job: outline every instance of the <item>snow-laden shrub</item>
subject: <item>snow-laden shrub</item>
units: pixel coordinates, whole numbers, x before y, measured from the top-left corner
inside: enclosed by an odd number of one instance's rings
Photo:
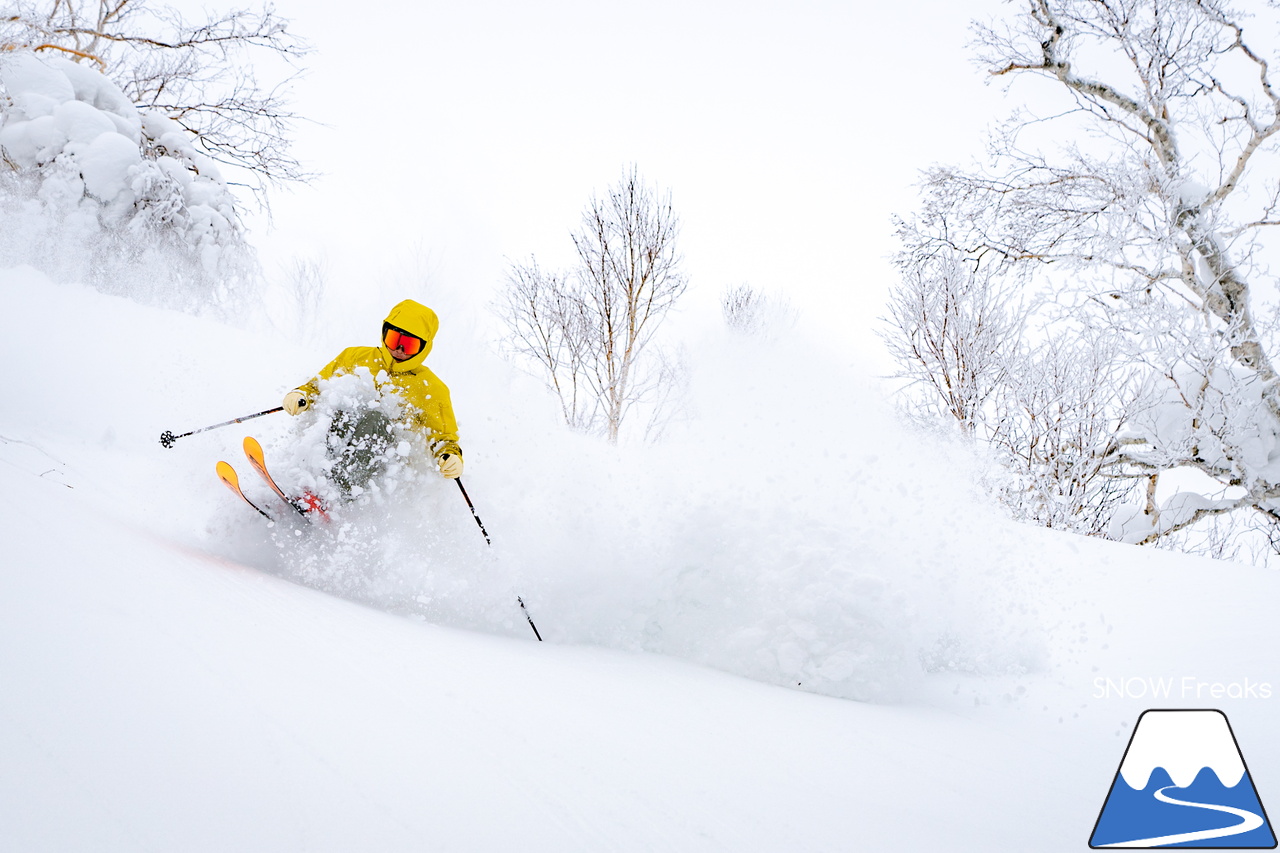
[[[103,290],[186,307],[231,303],[251,279],[253,264],[229,189],[212,161],[191,146],[191,137],[164,115],[138,110],[117,86],[93,68],[56,57],[18,51],[0,55],[0,255],[6,264],[28,263],[59,279],[88,281]]]
[[[1171,466],[1171,460],[1192,460],[1184,469],[1204,475],[1181,486],[1180,490],[1146,507],[1129,507],[1114,519],[1109,535],[1114,539],[1134,543],[1150,541],[1168,531],[1176,531],[1201,518],[1255,505],[1269,514],[1280,510],[1275,483],[1280,482],[1280,422],[1264,403],[1264,381],[1254,372],[1239,365],[1182,361],[1163,374],[1153,375],[1142,387],[1127,429],[1120,434],[1125,459],[1157,471]]]

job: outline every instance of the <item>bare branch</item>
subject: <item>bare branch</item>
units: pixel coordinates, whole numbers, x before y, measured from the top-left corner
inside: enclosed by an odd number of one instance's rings
[[[1178,468],[1199,471],[1233,494],[1197,502],[1170,495],[1165,502],[1188,508],[1149,530],[1156,539],[1176,534],[1203,520],[1251,508],[1280,517],[1280,475],[1266,465],[1280,445],[1280,378],[1267,345],[1280,342],[1280,312],[1259,323],[1252,306],[1258,287],[1273,293],[1280,283],[1265,264],[1271,225],[1280,224],[1280,187],[1258,164],[1280,153],[1280,104],[1265,50],[1247,40],[1242,20],[1220,0],[1029,0],[1020,16],[975,28],[981,59],[996,80],[1033,76],[1047,80],[1058,101],[1038,90],[1035,105],[1048,115],[1017,114],[994,132],[986,165],[979,169],[934,168],[923,179],[924,205],[900,230],[903,286],[894,295],[891,349],[917,396],[927,391],[937,403],[935,414],[967,422],[971,434],[1001,451],[1016,491],[1003,493],[1028,517],[1095,533],[1119,494],[1146,492],[1146,517],[1161,515],[1153,485],[1161,472]],[[977,332],[954,324],[986,310],[979,291],[952,291],[959,302],[922,301],[915,295],[922,281],[936,281],[939,264],[948,257],[993,277],[992,288],[1025,293],[1035,331],[1016,366],[987,374],[993,384],[967,408],[958,404],[957,348],[976,344]],[[1280,29],[1280,5],[1269,3],[1265,25]],[[1072,405],[1057,408],[1048,389],[1059,391]],[[1171,478],[1159,478],[1162,490],[1176,488]]]
[[[661,196],[645,184],[633,166],[604,198],[594,197],[584,212],[579,229],[571,234],[578,261],[568,273],[545,273],[534,263],[512,266],[498,312],[509,327],[508,347],[537,364],[559,399],[566,422],[577,428],[600,431],[615,443],[629,412],[638,405],[661,403],[678,362],[660,357],[650,358],[655,333],[687,287],[676,245],[679,227],[668,193]],[[650,418],[650,433],[662,421]]]
[[[287,104],[291,77],[272,87],[262,87],[254,76],[252,59],[255,55],[282,60],[294,67],[311,49],[289,31],[288,24],[269,5],[261,11],[237,10],[215,15],[200,23],[188,23],[177,10],[137,0],[15,0],[10,13],[0,18],[0,45],[5,49],[55,50],[75,59],[94,62],[141,108],[158,111],[175,120],[194,137],[198,146],[218,163],[247,170],[256,182],[254,192],[260,194],[269,185],[306,179],[311,176],[291,154],[293,125],[299,120]]]

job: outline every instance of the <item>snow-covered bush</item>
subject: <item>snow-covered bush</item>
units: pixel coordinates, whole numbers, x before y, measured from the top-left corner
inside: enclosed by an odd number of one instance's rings
[[[230,192],[214,163],[190,145],[190,135],[161,114],[137,109],[114,83],[92,68],[58,57],[18,51],[0,55],[0,256],[6,264],[28,263],[60,279],[82,279],[104,290],[185,306],[229,303],[252,278],[253,264]]]
[[[723,318],[727,326],[736,333],[769,341],[776,340],[795,326],[797,315],[795,308],[785,295],[767,293],[745,283],[726,289],[722,294],[720,303]]]
[[[1157,502],[1153,497],[1141,511],[1136,507],[1112,521],[1111,538],[1132,542],[1152,542],[1167,532],[1184,528],[1204,517],[1251,506],[1272,515],[1280,510],[1280,501],[1272,496],[1272,484],[1280,480],[1280,421],[1263,403],[1263,384],[1256,374],[1240,366],[1182,361],[1165,374],[1152,377],[1143,388],[1129,426],[1120,436],[1122,458],[1146,470],[1158,471],[1169,466],[1170,460],[1194,459],[1193,467],[1211,482],[1226,483],[1227,488],[1207,489],[1209,494],[1180,490]]]

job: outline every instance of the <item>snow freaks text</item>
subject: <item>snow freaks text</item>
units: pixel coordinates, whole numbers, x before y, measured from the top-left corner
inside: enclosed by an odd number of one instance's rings
[[[1207,681],[1191,676],[1177,677],[1138,677],[1110,678],[1098,677],[1093,680],[1093,699],[1171,699],[1194,700],[1242,699],[1272,699],[1274,686],[1269,682],[1254,681],[1248,678],[1231,682]]]

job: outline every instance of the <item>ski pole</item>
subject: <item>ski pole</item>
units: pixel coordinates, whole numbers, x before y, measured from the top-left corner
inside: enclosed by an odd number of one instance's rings
[[[283,411],[283,405],[271,409],[194,430],[175,436],[171,431],[167,430],[160,436],[160,442],[164,448],[171,448],[177,439],[242,422],[251,419],[278,412]]]
[[[487,544],[492,548],[492,542],[459,476],[455,480]],[[517,600],[520,607],[532,629],[538,641],[542,641],[540,634],[529,613],[521,597],[517,596]]]
[[[488,545],[492,546],[491,540],[479,516],[473,503],[464,487],[460,477],[456,477],[455,480],[468,506]]]

